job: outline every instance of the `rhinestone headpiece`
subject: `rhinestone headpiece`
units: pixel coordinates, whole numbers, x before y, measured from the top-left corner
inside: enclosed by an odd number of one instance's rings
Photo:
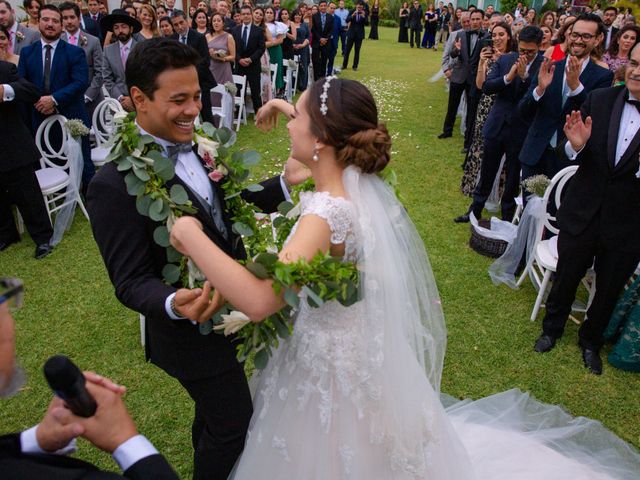
[[[323,116],[326,116],[328,111],[327,103],[328,97],[328,91],[330,87],[330,82],[338,77],[335,76],[329,76],[325,78],[323,86],[323,92],[320,96],[321,103],[320,110]]]

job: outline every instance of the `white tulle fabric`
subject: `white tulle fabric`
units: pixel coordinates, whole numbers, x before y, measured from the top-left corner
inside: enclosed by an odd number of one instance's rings
[[[636,478],[631,476],[609,476],[582,462],[594,453],[591,447],[616,448],[615,458],[627,453],[628,465],[637,468],[640,464],[636,453],[595,422],[580,419],[580,425],[572,426],[573,419],[558,408],[545,406],[516,391],[474,402],[457,402],[446,411],[437,392],[441,376],[446,337],[440,302],[428,259],[419,235],[391,189],[375,175],[362,175],[353,166],[345,170],[344,183],[349,199],[331,197],[327,192],[301,194],[301,216],[316,215],[326,220],[332,232],[332,243],[345,245],[345,260],[356,261],[361,269],[360,301],[348,308],[331,301],[319,308],[310,308],[303,297],[295,319],[294,335],[280,346],[265,369],[254,377],[254,410],[244,451],[230,478],[237,479],[391,479],[395,480],[552,479],[577,479]],[[575,449],[565,448],[563,439],[576,437],[570,433],[591,430],[605,442],[587,443]]]

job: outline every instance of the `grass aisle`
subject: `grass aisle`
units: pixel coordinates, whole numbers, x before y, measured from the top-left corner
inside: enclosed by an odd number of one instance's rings
[[[599,420],[624,439],[640,447],[640,376],[621,372],[606,364],[603,377],[592,376],[583,369],[577,344],[577,327],[570,322],[565,336],[551,353],[539,356],[531,350],[541,325],[528,320],[536,294],[528,282],[518,291],[492,285],[486,272],[491,261],[468,249],[469,226],[453,224],[452,218],[466,210],[468,199],[459,193],[462,140],[457,125],[453,139],[438,140],[447,101],[443,81],[431,84],[426,81],[439,69],[440,54],[396,44],[397,30],[381,28],[381,41],[364,41],[359,71],[347,71],[342,76],[363,81],[373,90],[394,139],[392,166],[398,173],[403,198],[426,244],[441,294],[449,332],[449,340],[442,390],[454,396],[477,398],[516,387],[529,392],[542,401],[564,406],[569,412]],[[1,433],[15,431],[34,425],[42,416],[50,395],[40,369],[50,355],[64,352],[85,368],[91,368],[128,386],[127,403],[141,432],[148,436],[185,479],[191,475],[190,432],[192,404],[180,386],[155,366],[145,363],[139,340],[138,315],[118,304],[85,218],[77,215],[72,229],[48,259],[33,261],[33,245],[28,239],[0,254],[0,275],[17,276],[26,281],[25,307],[16,315],[19,358],[28,373],[28,385],[19,397],[1,403]],[[278,172],[290,145],[283,123],[274,134],[264,135],[252,126],[242,128],[238,145],[263,152],[264,173]],[[79,456],[106,468],[116,468],[111,458],[81,442]]]

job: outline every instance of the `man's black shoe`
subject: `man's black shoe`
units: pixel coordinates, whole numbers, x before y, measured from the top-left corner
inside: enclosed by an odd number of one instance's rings
[[[353,72],[354,71],[357,71],[359,69],[356,67],[352,67]]]
[[[592,349],[581,347],[582,352],[582,356],[585,367],[589,369],[590,372],[596,375],[602,375],[602,361],[598,351]]]
[[[34,257],[37,259],[41,259],[47,256],[53,251],[53,247],[49,243],[45,243],[45,244],[38,245],[36,248]]]
[[[442,132],[444,133],[439,134],[437,138],[442,139],[453,137],[451,133],[446,133]]]
[[[548,352],[554,348],[556,343],[556,339],[549,335],[542,334],[536,341],[534,348],[535,351],[539,353],[544,353]]]
[[[469,213],[465,213],[465,214],[459,216],[455,218],[454,217],[454,222],[457,223],[469,223],[470,219],[470,215]]]
[[[19,241],[17,238],[16,240],[8,241],[0,241],[0,252],[5,250],[11,245],[18,242]]]

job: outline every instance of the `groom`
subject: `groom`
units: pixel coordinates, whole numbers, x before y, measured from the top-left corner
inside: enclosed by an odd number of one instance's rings
[[[146,316],[146,357],[181,383],[195,402],[195,416],[192,428],[194,455],[194,479],[226,479],[242,449],[252,410],[252,403],[242,365],[236,360],[235,347],[230,338],[218,335],[200,335],[197,323],[210,319],[217,306],[209,298],[209,289],[189,289],[163,283],[161,271],[167,260],[164,249],[154,242],[153,233],[158,224],[137,212],[135,198],[127,193],[123,172],[119,172],[113,162],[102,167],[90,185],[87,200],[94,235],[119,300],[125,305]],[[186,188],[192,203],[198,210],[196,215],[208,237],[228,254],[243,259],[246,254],[240,237],[234,233],[224,207],[223,191],[218,184],[210,181],[195,148],[188,148],[170,154],[173,145],[192,145],[194,122],[201,108],[197,67],[200,61],[198,51],[172,39],[154,38],[138,44],[131,52],[126,64],[127,87],[137,113],[136,121],[140,131],[152,135],[168,157],[175,158],[176,176],[166,185],[179,184]],[[285,198],[283,180],[276,177],[262,183],[265,190],[245,196],[266,212],[273,212]]]

